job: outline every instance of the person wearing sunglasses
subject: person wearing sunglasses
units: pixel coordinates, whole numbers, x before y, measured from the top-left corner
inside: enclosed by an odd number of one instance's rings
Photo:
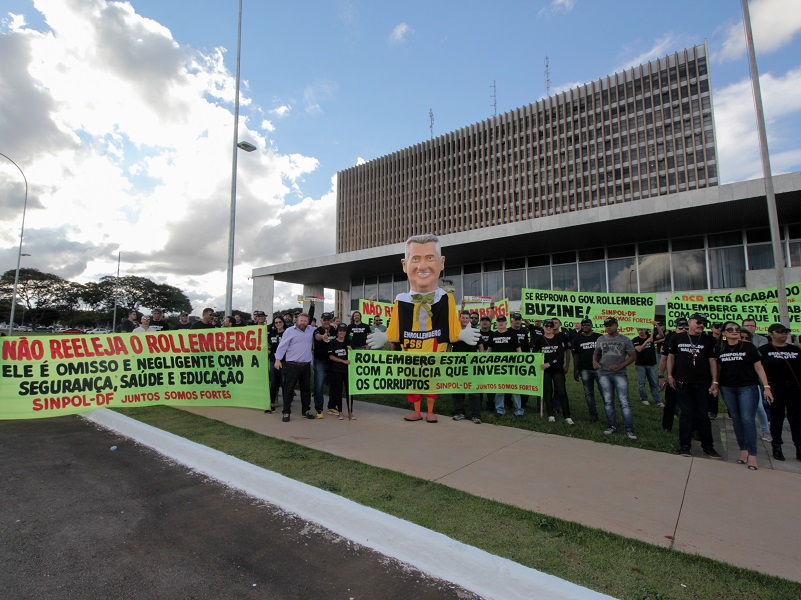
[[[787,342],[791,330],[781,323],[771,324],[768,330],[770,341],[758,349],[762,355],[764,368],[773,394],[773,400],[770,404],[773,458],[784,462],[782,433],[785,415],[789,423],[792,439],[796,449],[796,459],[801,460],[801,348]]]
[[[676,334],[687,331],[689,327],[688,322],[686,318],[681,317],[676,319],[674,326],[674,330],[666,333],[665,338],[660,350],[660,359],[658,370],[660,374],[659,381],[660,388],[664,390],[664,403],[662,422],[662,431],[667,432],[672,432],[675,418],[678,415],[675,389],[667,384],[667,365],[670,343],[672,339]]]
[[[760,398],[759,383],[763,384],[765,397],[772,402],[773,396],[762,363],[762,356],[753,344],[740,338],[740,328],[736,323],[729,321],[724,323],[721,339],[716,348],[715,355],[719,367],[718,376],[718,387],[733,423],[733,427],[740,451],[738,463],[747,465],[749,470],[757,470],[757,445],[755,417]]]

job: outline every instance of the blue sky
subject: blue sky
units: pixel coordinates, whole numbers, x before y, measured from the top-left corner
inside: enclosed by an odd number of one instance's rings
[[[540,0],[490,3],[462,1],[384,3],[363,1],[275,2],[243,1],[241,139],[251,140],[260,150],[239,156],[237,246],[234,307],[250,310],[250,272],[253,267],[334,253],[334,177],[337,171],[428,139],[430,109],[436,136],[493,116],[492,83],[499,113],[539,100],[545,93],[544,58],[549,57],[552,94],[705,41],[709,44],[721,177],[725,183],[761,175],[739,2]],[[223,307],[230,180],[237,0],[135,0],[125,4],[96,0],[4,0],[0,17],[0,52],[4,57],[0,70],[0,151],[18,161],[32,189],[25,240],[31,266],[82,281],[115,272],[117,252],[123,252],[123,270],[185,288],[198,312],[205,305]],[[774,172],[801,171],[801,15],[797,0],[754,0],[751,7]],[[0,269],[14,268],[19,231],[19,174],[0,163]],[[297,288],[278,284],[276,306],[290,305]]]

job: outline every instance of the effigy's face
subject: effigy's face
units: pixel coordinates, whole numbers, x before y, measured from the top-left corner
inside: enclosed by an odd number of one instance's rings
[[[411,290],[422,293],[434,292],[439,286],[439,279],[445,265],[445,257],[439,255],[434,242],[422,244],[413,243],[409,245],[409,259],[402,259],[403,270],[407,275]]]

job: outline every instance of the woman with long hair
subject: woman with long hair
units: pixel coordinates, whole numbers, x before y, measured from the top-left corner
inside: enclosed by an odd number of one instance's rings
[[[275,407],[275,403],[278,396],[278,390],[282,383],[283,369],[275,369],[275,353],[285,330],[285,323],[281,316],[278,315],[274,317],[272,326],[268,328],[268,350],[270,369],[270,408],[264,412],[270,413]]]
[[[758,405],[761,401],[759,383],[763,384],[765,397],[772,402],[771,390],[762,363],[762,356],[752,343],[741,339],[740,328],[735,322],[724,322],[721,338],[716,350],[716,358],[719,364],[718,382],[713,382],[713,387],[718,387],[731,417],[740,452],[737,463],[746,464],[749,470],[757,470],[757,443],[755,419]]]

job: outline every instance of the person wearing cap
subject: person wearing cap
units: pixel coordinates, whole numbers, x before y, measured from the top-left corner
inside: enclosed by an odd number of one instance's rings
[[[761,402],[759,385],[760,381],[765,387],[765,398],[772,401],[772,393],[762,363],[762,356],[752,343],[741,341],[740,336],[740,328],[734,321],[723,322],[723,331],[721,340],[716,346],[715,354],[718,364],[718,387],[731,418],[740,453],[737,463],[747,464],[749,470],[757,470],[757,449],[755,417],[757,404]]]
[[[635,359],[635,351],[632,341],[619,333],[617,318],[609,317],[604,320],[605,334],[597,340],[593,360],[593,366],[598,370],[599,380],[599,385],[602,391],[608,424],[608,428],[604,431],[605,436],[613,434],[617,431],[616,411],[614,401],[616,393],[621,407],[621,415],[624,422],[625,434],[630,440],[638,440],[634,431],[633,414],[630,407],[628,392],[628,381],[626,369]]]
[[[667,384],[676,390],[676,397],[680,412],[679,423],[679,453],[683,456],[691,456],[691,447],[694,424],[697,425],[703,452],[711,458],[721,458],[715,449],[708,412],[709,394],[718,394],[718,367],[715,355],[713,338],[703,333],[708,321],[705,315],[695,313],[689,317],[686,331],[678,333],[672,337],[668,351],[667,368]]]
[[[330,363],[328,371],[329,383],[329,402],[328,413],[337,416],[339,420],[344,420],[342,403],[343,393],[347,403],[348,420],[354,420],[352,398],[349,393],[348,386],[348,365],[350,361],[348,353],[351,348],[347,341],[347,325],[341,324],[336,327],[335,335],[328,344],[328,351]],[[331,317],[330,313],[325,313],[320,317],[324,325]],[[315,365],[317,360],[315,357]]]
[[[283,371],[284,380],[282,385],[283,397],[282,422],[289,422],[291,417],[291,405],[294,398],[294,386],[299,383],[302,413],[308,419],[315,419],[316,415],[311,412],[311,382],[312,344],[314,337],[314,330],[309,325],[309,315],[305,313],[300,313],[297,324],[286,329],[275,352],[275,368]]]
[[[283,319],[279,316],[275,316],[273,320],[272,326],[268,328],[267,336],[268,342],[268,358],[270,365],[269,381],[270,385],[270,408],[264,411],[269,414],[275,409],[278,396],[278,390],[282,383],[282,371],[275,368],[275,353],[277,349],[285,330],[285,325]]]
[[[492,332],[492,321],[490,317],[486,315],[480,317],[478,351],[481,352],[488,352],[490,335]],[[485,403],[486,411],[493,411],[495,406],[494,395],[490,394],[481,394],[480,397]]]
[[[522,352],[517,334],[511,330],[507,328],[507,319],[505,315],[496,316],[496,330],[489,333],[488,352]],[[500,418],[504,415],[506,411],[503,392],[495,395],[495,409],[496,417]],[[516,417],[521,417],[525,414],[521,402],[521,398],[519,393],[513,393],[512,400]]]
[[[519,344],[522,352],[527,353],[530,351],[530,341],[528,329],[522,326],[522,315],[518,312],[512,312],[509,317],[511,321],[510,331],[517,335]],[[521,406],[525,409],[528,403],[528,395],[521,395]],[[506,393],[505,401],[511,401],[511,395]]]
[[[593,330],[593,322],[589,319],[583,319],[580,323],[580,332],[574,338],[571,348],[574,360],[574,380],[578,382],[581,378],[591,423],[597,422],[599,417],[594,392],[595,385],[597,385],[603,398],[603,393],[598,382],[598,373],[593,364],[593,357],[597,339],[602,336]]]
[[[563,341],[557,334],[555,320],[548,319],[543,322],[544,335],[537,338],[531,343],[531,352],[543,354],[543,396],[549,422],[555,422],[554,392],[558,393],[562,401],[562,414],[567,425],[574,425],[571,415],[565,382],[565,347]]]
[[[474,392],[466,393],[458,393],[453,395],[453,419],[459,421],[465,419],[465,395],[470,404],[471,418],[472,422],[476,424],[481,424],[480,413],[481,402],[480,395]],[[478,352],[478,345],[470,345],[460,340],[451,344],[451,352]],[[460,323],[463,329],[471,327],[470,312],[463,309],[460,313]]]
[[[337,329],[330,324],[334,314],[326,312],[321,315],[321,325],[314,329],[313,355],[314,359],[314,402],[316,414],[316,418],[320,419],[324,418],[323,412],[324,408],[324,386],[329,377],[331,364],[330,359],[329,344],[337,335]],[[328,414],[338,416],[341,409],[336,409],[329,387]]]
[[[770,341],[758,349],[762,356],[764,369],[767,375],[768,383],[774,397],[770,405],[771,420],[770,424],[772,440],[773,457],[781,462],[785,460],[782,448],[783,442],[782,437],[785,415],[789,424],[792,440],[796,449],[796,459],[801,461],[801,348],[787,342],[791,330],[781,323],[771,324],[768,330]]]
[[[143,315],[141,319],[141,324],[137,327],[133,329],[132,333],[139,333],[150,332],[151,317],[147,315]]]
[[[170,330],[169,324],[164,320],[163,315],[163,310],[160,308],[153,308],[151,312],[152,312],[152,316],[150,326],[150,331],[166,331]]]
[[[649,405],[646,387],[647,380],[654,406],[662,407],[657,370],[657,363],[655,345],[657,341],[662,339],[655,323],[653,329],[645,328],[638,328],[638,336],[631,339],[635,350],[635,369],[637,376],[639,397],[643,405]]]
[[[208,329],[215,328],[214,321],[214,309],[209,307],[203,309],[201,319],[197,321],[192,324],[191,329]]]
[[[354,310],[351,316],[351,321],[348,327],[348,340],[352,349],[357,350],[365,349],[367,346],[367,336],[373,332],[369,324],[362,322],[362,315],[360,311]]]
[[[179,322],[175,329],[180,330],[190,329],[191,325],[188,320],[188,314],[184,312],[179,315]]]
[[[683,317],[678,317],[674,323],[674,330],[666,333],[660,352],[660,360],[658,368],[660,388],[664,389],[664,404],[662,420],[662,431],[667,432],[672,432],[675,418],[678,413],[675,388],[667,385],[667,364],[671,339],[678,333],[686,332],[689,328],[688,320]]]

